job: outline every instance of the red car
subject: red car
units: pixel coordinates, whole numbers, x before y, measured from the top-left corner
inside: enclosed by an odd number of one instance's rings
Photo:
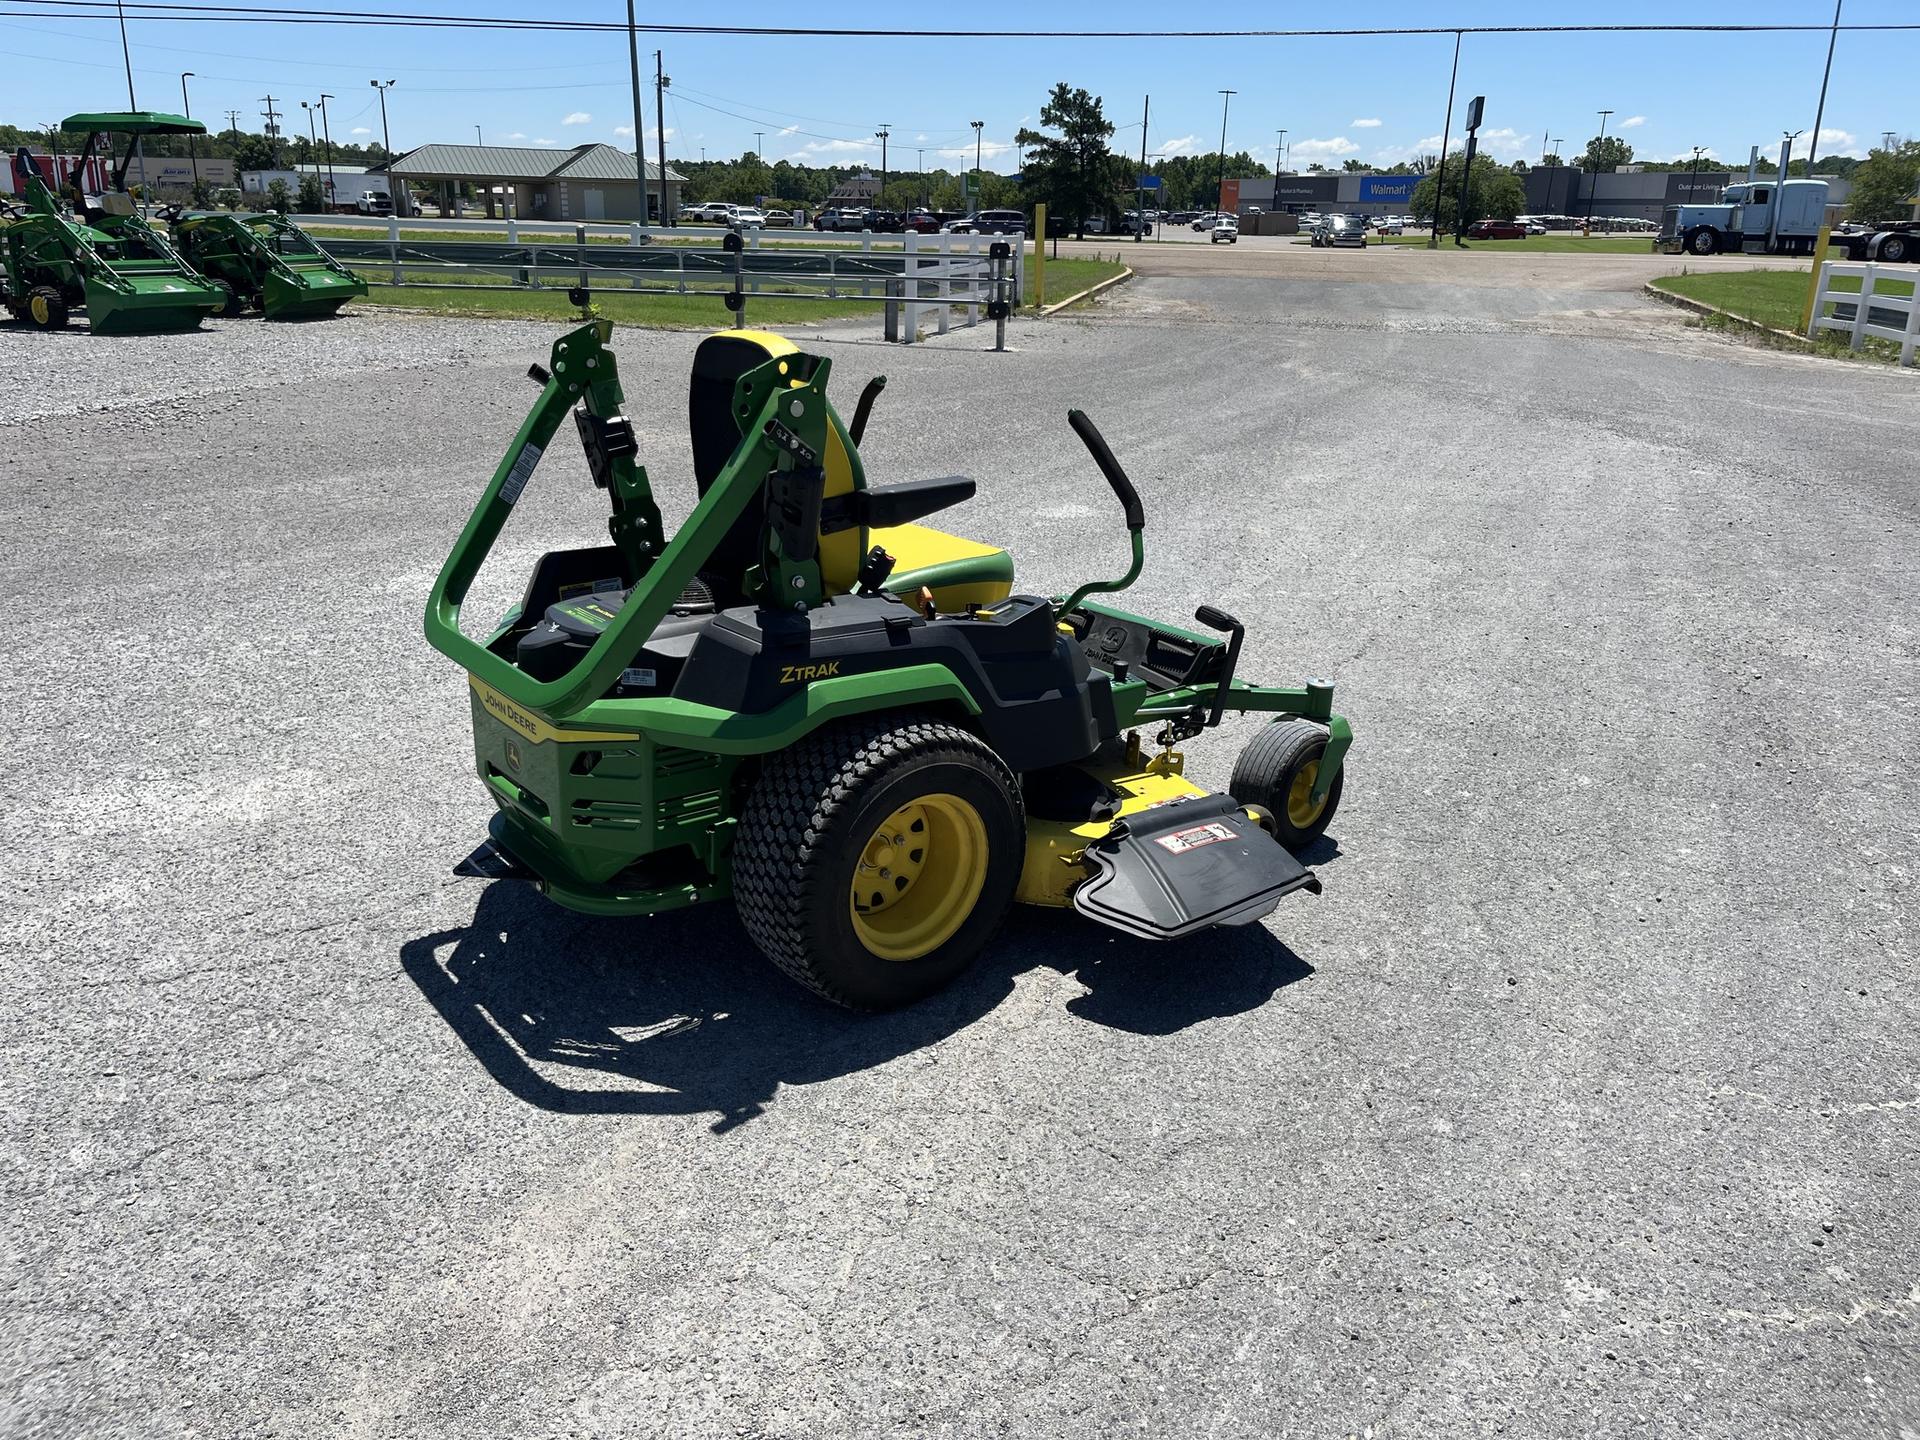
[[[1473,223],[1467,230],[1467,237],[1473,239],[1521,239],[1526,237],[1526,228],[1515,220],[1484,219]]]

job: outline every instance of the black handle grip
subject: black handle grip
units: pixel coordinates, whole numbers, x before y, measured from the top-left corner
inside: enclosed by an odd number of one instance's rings
[[[1144,528],[1144,512],[1140,499],[1131,482],[1112,454],[1103,437],[1088,416],[1082,410],[1069,410],[1069,425],[1082,440],[1124,508],[1127,528],[1138,531]]]
[[[849,437],[856,448],[862,443],[865,431],[875,403],[887,384],[886,376],[875,376],[868,383],[859,396],[853,420],[849,428]]]
[[[1202,605],[1195,611],[1195,619],[1198,623],[1223,632],[1234,632],[1244,629],[1236,618],[1216,607],[1209,605]]]

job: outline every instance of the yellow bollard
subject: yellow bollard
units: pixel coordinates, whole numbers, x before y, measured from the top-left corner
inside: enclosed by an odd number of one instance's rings
[[[1045,306],[1045,261],[1047,206],[1042,203],[1036,205],[1034,213],[1033,259],[1032,272],[1034,298],[1033,303],[1036,309]]]
[[[1805,336],[1813,320],[1813,313],[1818,299],[1820,273],[1830,240],[1830,226],[1823,223],[1818,231],[1806,296],[1800,318],[1799,333]]]

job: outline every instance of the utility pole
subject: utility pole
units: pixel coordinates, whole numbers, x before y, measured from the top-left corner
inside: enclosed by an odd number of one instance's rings
[[[1897,132],[1893,130],[1888,130],[1883,132],[1882,138],[1883,144],[1882,148],[1890,152],[1894,149],[1897,136]]]
[[[138,105],[135,94],[123,0],[116,0],[116,6],[128,89],[129,111],[138,111]],[[139,137],[135,136],[132,143],[137,163],[143,206],[146,199],[146,179],[144,167],[144,157]]]
[[[664,76],[662,51],[656,49],[656,141],[658,153],[661,221],[666,224],[677,225],[677,213],[671,215],[668,200],[667,167],[665,143],[664,108],[664,90],[670,86],[670,77]],[[644,195],[644,167],[643,152],[638,145],[638,131],[636,127],[636,164],[642,172]],[[643,198],[643,216],[646,214]]]
[[[408,206],[409,194],[404,181],[396,185],[392,173],[392,167],[395,156],[391,145],[385,94],[396,82],[393,78],[384,82],[374,79],[369,82],[379,96],[382,124],[383,148],[385,155],[389,192],[396,216],[406,216],[409,212]]]
[[[190,132],[188,139],[194,186],[196,190],[200,184],[197,163],[197,144],[194,136]],[[196,72],[181,72],[181,81],[184,118],[191,119],[191,113],[186,80],[193,77]]]
[[[300,103],[302,109],[308,113],[309,119],[310,140],[309,161],[313,165],[316,181],[318,185],[318,141],[315,118],[315,107],[303,99]]]
[[[1807,161],[1807,175],[1811,175],[1816,155],[1835,46],[1837,42],[1837,31],[1840,20],[1842,0],[1836,0],[1835,9],[1825,67]]]
[[[1144,181],[1146,177],[1146,159],[1148,126],[1150,111],[1150,94],[1143,98],[1143,112],[1140,169],[1137,189],[1134,239],[1136,243],[1143,243],[1145,226]]]
[[[923,204],[931,210],[931,197],[924,165],[924,148],[917,148],[917,170],[922,183],[923,195]]]
[[[281,131],[279,120],[282,113],[275,108],[275,98],[270,95],[262,97],[266,108],[262,113],[265,124],[264,133],[270,148],[271,168],[276,169],[280,168],[279,142]]]
[[[764,144],[764,132],[760,131],[753,132],[756,138],[756,146],[754,152],[757,159],[761,158]]]
[[[329,209],[335,204],[336,192],[331,160],[330,133],[326,108],[326,102],[335,96],[322,92],[319,103],[323,138],[325,145],[326,185],[326,198]]]
[[[645,148],[644,144],[643,111],[641,96],[634,0],[628,0],[627,9],[632,117],[633,117],[639,219],[644,224],[648,217],[648,209],[644,162]]]
[[[976,212],[980,209],[979,196],[982,144],[983,120],[974,120],[969,122],[976,134],[976,164],[972,179],[972,192],[970,196],[973,208]]]
[[[1224,184],[1225,150],[1228,111],[1231,97],[1236,91],[1228,89],[1218,91],[1223,95],[1223,108],[1220,150],[1218,161],[1218,184],[1215,209],[1217,214],[1224,203]]]
[[[884,202],[884,192],[886,187],[888,166],[887,157],[887,148],[890,129],[890,123],[882,123],[876,133],[876,138],[880,140],[882,148],[882,169],[880,194],[875,198]]]
[[[1445,165],[1457,77],[1458,63],[1461,44],[1461,32],[1455,31],[1456,41],[1446,114],[1442,137],[1442,147],[1436,179],[1433,214],[1428,245],[1429,250],[1437,249],[1440,226],[1440,203],[1444,195]]]
[[[1693,146],[1692,163],[1690,170],[1689,202],[1694,201],[1697,188],[1697,178],[1699,162],[1704,152],[1705,147]]]
[[[1607,121],[1613,110],[1602,110],[1597,112],[1601,119],[1600,131],[1595,148],[1595,164],[1593,172],[1594,178],[1589,184],[1586,231],[1590,234],[1597,187],[1597,176],[1599,172],[1599,154],[1604,141]]]
[[[1274,182],[1271,213],[1280,213],[1280,179],[1282,172],[1282,159],[1287,131],[1285,128],[1279,128],[1276,137],[1276,156],[1274,170]]]

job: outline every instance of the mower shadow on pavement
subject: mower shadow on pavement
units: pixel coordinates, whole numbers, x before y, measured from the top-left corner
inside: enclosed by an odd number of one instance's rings
[[[1039,964],[1076,977],[1089,988],[1066,1005],[1079,1018],[1139,1034],[1167,1035],[1200,1021],[1253,1009],[1312,970],[1259,924],[1212,933],[1204,947],[1156,944],[1110,933],[1070,914],[1017,912],[975,968],[942,993],[905,1010],[862,1016],[824,1005],[788,982],[756,950],[728,906],[702,906],[637,920],[592,918],[560,910],[526,884],[503,880],[482,891],[472,925],[421,936],[402,945],[399,959],[406,974],[496,1082],[529,1105],[562,1114],[717,1115],[714,1132],[725,1132],[763,1113],[781,1086],[814,1084],[865,1070],[936,1043],[989,1013],[1012,992],[1014,976]]]

